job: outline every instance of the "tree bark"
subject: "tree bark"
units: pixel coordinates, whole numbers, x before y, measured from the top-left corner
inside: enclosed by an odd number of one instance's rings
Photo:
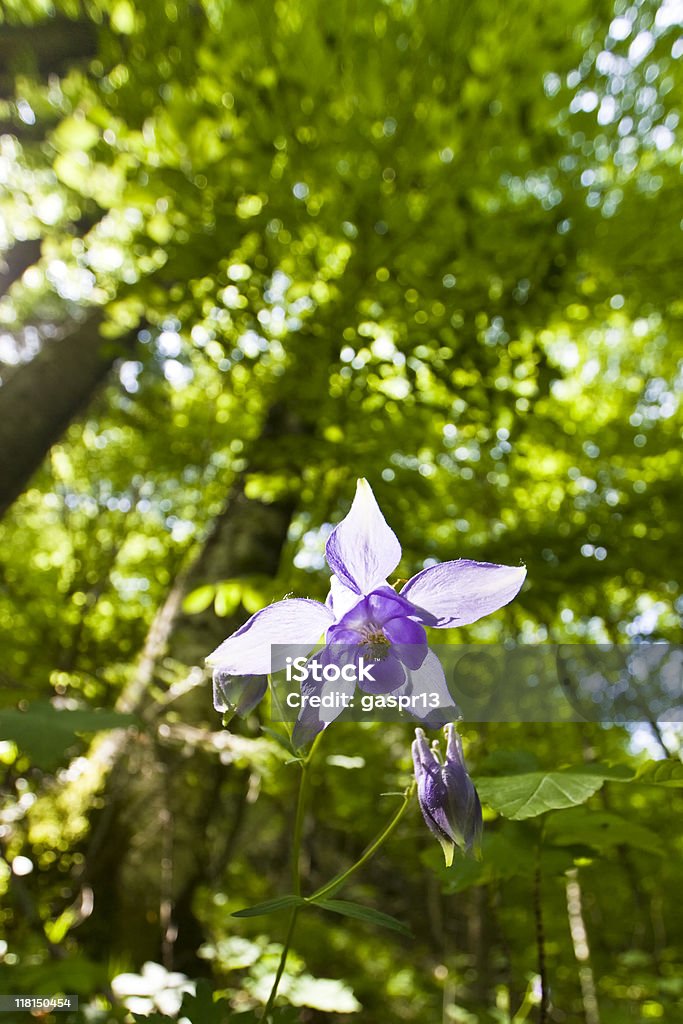
[[[3,24],[0,42],[0,67],[4,68],[0,76],[0,97],[9,98],[14,93],[14,76],[15,72],[35,73],[44,78],[53,73],[61,74],[76,61],[85,60],[96,55],[98,46],[98,27],[93,21],[77,21],[61,16],[36,21],[33,25],[17,24]]]
[[[6,252],[0,258],[0,296],[4,295],[12,284],[21,277],[25,270],[37,262],[41,254],[41,238],[18,241]]]
[[[86,406],[99,386],[103,383],[116,358],[132,346],[134,337],[128,336],[115,342],[105,340],[98,334],[101,316],[96,314],[57,341],[46,340],[42,348],[32,361],[18,368],[0,388],[0,517],[21,493],[51,447],[60,437],[68,425]]]
[[[10,248],[0,255],[0,297],[6,293],[15,281],[19,280],[25,271],[40,260],[44,238],[38,237],[29,239],[14,240]],[[90,199],[77,220],[63,224],[47,237],[59,239],[64,236],[82,238],[104,217],[105,211]],[[0,134],[5,130],[17,136],[16,126],[7,126],[4,122],[0,122]],[[45,125],[42,118],[36,138],[45,138]]]

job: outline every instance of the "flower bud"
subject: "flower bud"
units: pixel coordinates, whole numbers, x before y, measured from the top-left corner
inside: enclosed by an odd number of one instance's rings
[[[456,847],[467,853],[474,853],[478,855],[482,828],[482,815],[480,802],[475,788],[469,776],[464,762],[460,738],[451,722],[444,730],[447,740],[446,758],[443,764],[438,742],[430,749],[423,729],[416,729],[416,738],[412,745],[412,750],[419,803],[426,824],[441,844],[447,866],[451,866]]]

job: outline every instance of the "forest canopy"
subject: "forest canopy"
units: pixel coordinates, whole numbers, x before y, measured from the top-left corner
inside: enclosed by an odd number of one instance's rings
[[[192,0],[0,0],[0,993],[78,994],[81,1009],[49,1020],[119,1022],[141,1019],[320,1021],[568,1022],[683,1021],[680,798],[681,596],[682,205],[680,127],[681,0],[574,3],[400,0]],[[266,1004],[287,936],[286,914],[234,918],[235,911],[289,894],[292,826],[301,758],[266,702],[223,724],[203,659],[259,610],[288,596],[326,601],[325,541],[350,509],[358,478],[366,478],[403,551],[391,583],[455,558],[527,568],[521,593],[493,615],[438,635],[439,643],[496,647],[660,644],[672,659],[670,720],[644,711],[640,721],[462,721],[466,765],[484,806],[482,860],[457,855],[449,869],[412,800],[375,858],[352,875],[339,897],[367,913],[302,909],[274,1007]],[[356,863],[410,786],[414,722],[338,722],[325,731],[309,771],[294,875],[306,895]]]

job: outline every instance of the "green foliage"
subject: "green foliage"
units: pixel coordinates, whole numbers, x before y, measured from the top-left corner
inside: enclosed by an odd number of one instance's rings
[[[328,899],[317,899],[314,905],[349,918],[374,924],[400,933],[407,936],[411,936],[411,931],[399,921],[387,914],[346,900]]]
[[[661,854],[663,850],[661,841],[657,834],[650,829],[612,813],[578,808],[574,811],[549,816],[545,824],[545,839],[551,843],[563,846],[588,846],[598,852],[603,852],[615,847],[631,846],[649,853]]]
[[[648,762],[640,766],[637,775],[637,781],[650,784],[655,784],[670,787],[683,787],[683,765],[674,759],[664,761]]]
[[[482,800],[503,816],[515,820],[520,820],[537,816],[553,809],[571,807],[583,803],[597,792],[607,778],[628,778],[631,773],[625,765],[615,769],[606,769],[598,765],[585,765],[557,771],[531,773],[493,778],[478,778],[477,787]]]
[[[35,766],[51,772],[66,762],[78,736],[139,724],[135,716],[101,709],[58,710],[50,704],[37,702],[22,710],[0,710],[0,733],[8,740],[13,741]]]
[[[255,917],[270,914],[288,908],[304,905],[305,901],[303,898],[293,895],[287,895],[271,900],[265,901],[257,905],[233,912],[233,916],[238,917]]]

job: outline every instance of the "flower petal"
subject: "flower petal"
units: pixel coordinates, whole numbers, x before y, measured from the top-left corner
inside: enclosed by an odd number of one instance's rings
[[[391,620],[400,619],[407,622],[420,622],[427,625],[435,625],[437,621],[435,617],[415,607],[409,600],[397,593],[390,586],[384,586],[363,597],[356,597],[356,602],[334,625],[328,632],[328,642],[344,642],[337,639],[337,630],[341,628],[363,632],[369,629],[373,631],[383,629],[383,624]]]
[[[338,621],[360,601],[360,595],[355,591],[346,587],[334,573],[330,579],[330,591],[326,600],[326,606],[332,610],[336,621]]]
[[[392,693],[402,687],[406,678],[406,673],[404,667],[392,647],[386,657],[381,660],[373,661],[365,658],[365,667],[372,679],[359,678],[358,685],[362,691],[372,694],[381,694]]]
[[[416,605],[435,615],[438,620],[436,624],[440,629],[470,624],[502,607],[511,601],[519,591],[526,576],[526,568],[514,567],[460,559],[427,567],[411,579],[401,590],[401,594],[407,597]]]
[[[423,622],[421,610],[415,608],[412,602],[398,593],[391,586],[385,585],[369,594],[364,605],[369,619],[380,626],[389,619],[399,616],[416,618]],[[428,616],[429,621],[436,621]]]
[[[248,715],[257,705],[266,693],[267,687],[267,676],[232,676],[217,667],[213,673],[213,701],[215,710],[224,714],[236,714],[241,717]]]
[[[406,618],[394,618],[384,623],[383,628],[384,635],[391,641],[393,651],[404,666],[409,669],[416,670],[422,665],[428,652],[426,632],[420,624]]]
[[[297,749],[306,745],[314,739],[316,735],[342,714],[344,707],[341,695],[346,695],[348,701],[352,700],[356,683],[341,679],[330,682],[315,681],[309,675],[301,684],[301,694],[307,701],[299,712],[292,736],[292,744]],[[324,698],[331,695],[331,707],[311,707],[310,698],[314,696]],[[324,652],[319,661],[329,664],[334,662],[334,658],[326,657]]]
[[[420,667],[408,672],[407,682],[399,693],[418,699],[411,704],[410,713],[430,727],[436,727],[461,717],[461,713],[449,690],[441,662],[434,652],[429,650]],[[436,708],[432,707],[436,696],[438,705]]]
[[[423,626],[416,622],[410,619],[402,617],[395,617],[384,622],[382,629],[386,637],[393,644],[422,645],[426,645],[427,641],[426,633]]]
[[[291,598],[272,604],[253,615],[244,625],[222,643],[206,660],[207,665],[218,668],[231,675],[267,675],[284,667],[286,652],[285,644],[291,647],[314,645],[334,620],[332,612],[321,603],[313,600]],[[282,645],[274,657],[271,664],[271,645]]]
[[[427,643],[420,644],[398,644],[392,645],[392,650],[396,656],[406,669],[413,670],[419,669],[422,665],[429,651]]]
[[[397,566],[401,556],[401,548],[397,538],[386,522],[368,482],[364,479],[359,479],[355,496],[349,513],[336,527],[327,541],[326,556],[329,566],[343,584],[357,594],[368,594],[374,589],[384,584],[388,576]]]

